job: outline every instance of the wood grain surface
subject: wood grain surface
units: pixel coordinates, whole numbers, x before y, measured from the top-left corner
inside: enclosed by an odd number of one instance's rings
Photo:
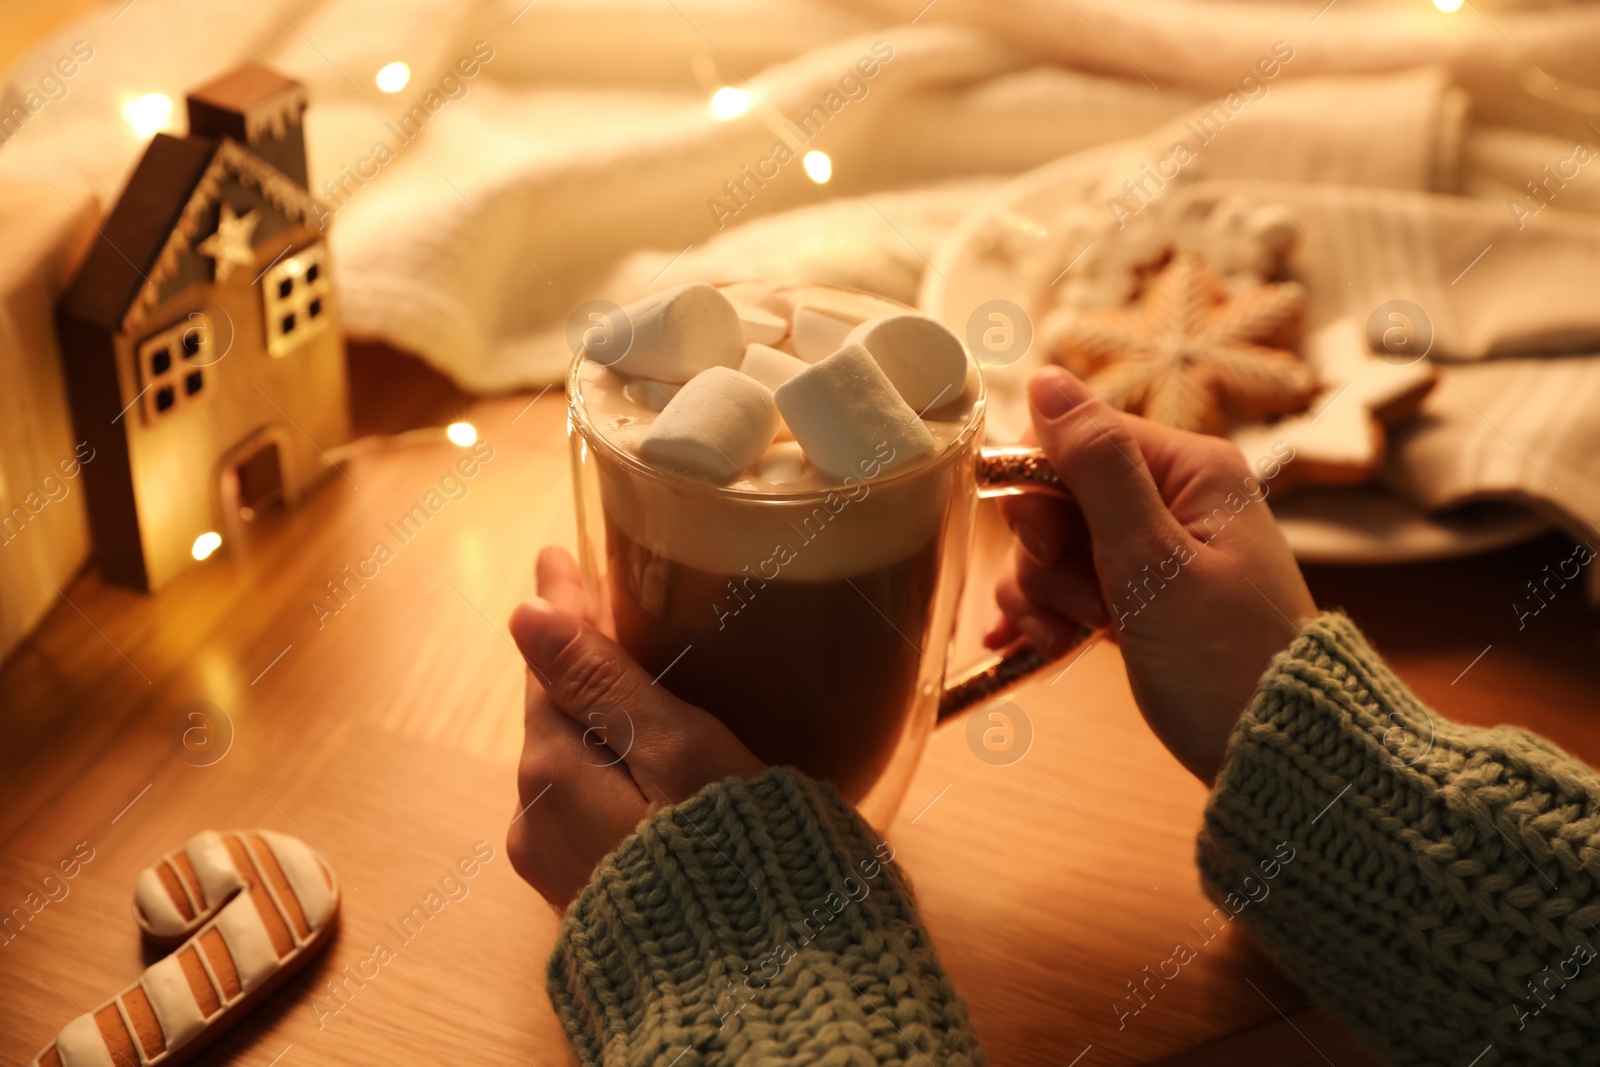
[[[0,1064],[24,1064],[74,1012],[127,983],[147,962],[129,908],[138,869],[200,828],[263,827],[301,834],[332,861],[344,882],[343,925],[330,949],[204,1057],[202,1063],[383,1065],[401,1063],[567,1064],[571,1059],[542,987],[557,918],[505,862],[502,839],[514,806],[524,669],[504,630],[510,608],[530,593],[536,551],[574,539],[561,392],[470,401],[402,356],[358,347],[351,353],[358,432],[386,432],[470,417],[495,457],[333,615],[325,585],[391,535],[385,526],[441,482],[462,452],[442,440],[375,449],[357,456],[299,511],[280,514],[152,598],[104,585],[91,568],[0,671],[0,913],[9,914],[80,841],[94,857],[0,948]],[[1010,767],[976,759],[960,721],[936,733],[891,836],[944,960],[995,1065],[1274,1063],[1372,1063],[1235,929],[1224,932],[1119,1028],[1115,1005],[1212,910],[1198,888],[1192,842],[1205,795],[1142,726],[1113,643],[1100,643],[1012,696],[1033,726],[1032,748]],[[1311,583],[1324,605],[1344,604],[1426,701],[1461,721],[1530,725],[1592,763],[1600,759],[1600,656],[1576,585],[1520,630],[1510,605],[1528,579],[1568,552],[1553,536],[1484,558],[1390,569],[1315,569]],[[479,840],[494,846],[495,858],[370,979],[349,977],[387,932]],[[964,612],[986,619],[997,530],[987,525]],[[220,707],[233,733],[222,757],[223,729],[181,741],[196,700]]]

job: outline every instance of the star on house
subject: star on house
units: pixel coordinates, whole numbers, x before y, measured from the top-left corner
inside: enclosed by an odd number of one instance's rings
[[[216,232],[206,238],[195,247],[198,252],[215,260],[215,277],[218,282],[226,280],[235,265],[250,267],[255,261],[252,238],[259,219],[256,211],[252,210],[241,216],[236,213],[231,205],[224,202],[221,208]]]

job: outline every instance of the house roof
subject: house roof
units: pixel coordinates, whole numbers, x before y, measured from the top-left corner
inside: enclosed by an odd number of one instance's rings
[[[109,216],[105,218],[83,264],[61,300],[66,313],[113,331],[120,327],[122,317],[146,281],[150,269],[217,148],[217,142],[195,137],[180,138],[160,133],[154,137]]]
[[[200,226],[220,197],[223,182],[231,179],[256,190],[265,200],[287,217],[312,226],[322,212],[314,198],[299,184],[233,140],[157,135],[143,156],[62,301],[65,312],[115,332],[132,330],[159,301],[162,284],[177,272],[180,256],[208,234]]]

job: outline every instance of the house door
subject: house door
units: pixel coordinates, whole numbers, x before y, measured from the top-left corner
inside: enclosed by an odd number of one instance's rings
[[[281,458],[277,441],[266,441],[236,465],[233,472],[237,487],[237,498],[235,504],[239,517],[246,522],[252,522],[263,512],[284,502]]]
[[[229,451],[218,467],[217,485],[225,537],[237,547],[251,540],[251,536],[267,518],[283,509],[285,494],[282,438],[275,428],[269,427],[258,431]]]

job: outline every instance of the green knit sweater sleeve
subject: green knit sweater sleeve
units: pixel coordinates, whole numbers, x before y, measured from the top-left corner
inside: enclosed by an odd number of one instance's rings
[[[548,971],[550,996],[582,1066],[703,1067],[809,1064],[975,1067],[984,1062],[962,1004],[939,965],[892,851],[832,789],[787,768],[773,768],[754,778],[713,783],[685,803],[657,811],[605,861],[568,911]]]
[[[1600,851],[1600,777],[1552,745],[1515,728],[1479,729],[1452,724],[1430,712],[1391,673],[1347,618],[1324,614],[1269,668],[1236,732],[1205,816],[1197,855],[1219,923],[1238,921],[1289,973],[1387,1059],[1401,1064],[1600,1063]]]

